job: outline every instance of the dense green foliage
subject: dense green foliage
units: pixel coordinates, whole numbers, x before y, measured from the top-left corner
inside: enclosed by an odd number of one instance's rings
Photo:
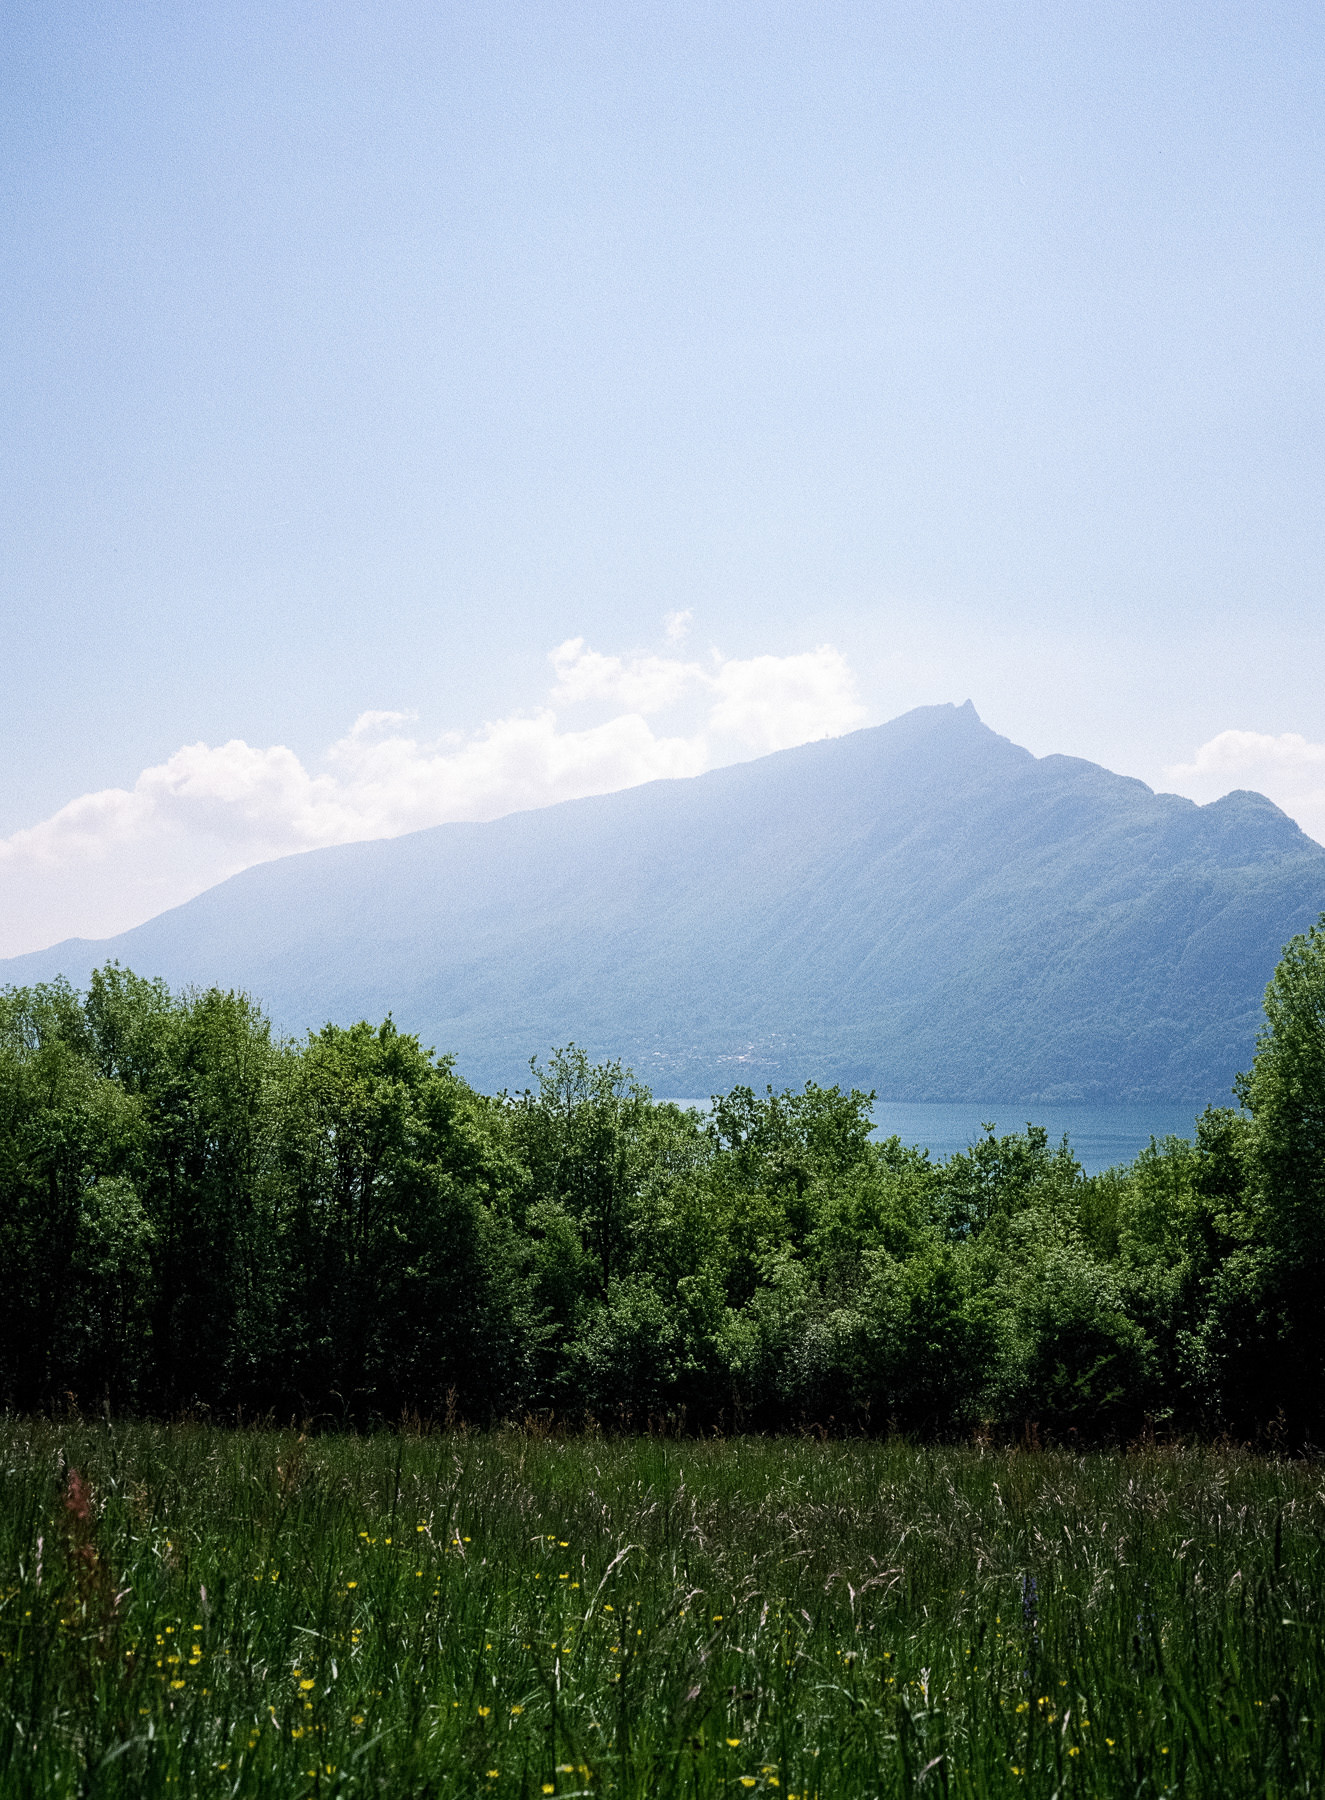
[[[181,1426],[10,1423],[0,1437],[0,1794],[136,1800],[214,1796],[765,1796],[769,1800],[873,1800],[877,1796],[1308,1796],[1325,1781],[1325,1503],[1318,1466],[1224,1451],[1075,1454],[776,1440],[546,1439],[524,1433],[315,1438]]]
[[[667,1419],[697,1429],[824,1427],[952,1435],[975,1426],[1124,1439],[1146,1428],[1320,1439],[1325,1385],[1325,934],[1290,944],[1266,998],[1266,1028],[1238,1110],[1207,1110],[1193,1139],[1152,1144],[1131,1167],[1090,1177],[1040,1130],[984,1139],[946,1161],[870,1135],[869,1095],[814,1086],[780,1094],[733,1088],[705,1115],[656,1102],[618,1065],[594,1065],[574,1047],[554,1055],[525,1093],[483,1096],[392,1024],[327,1027],[301,1044],[278,1040],[249,999],[213,990],[178,994],[110,965],[80,995],[62,983],[0,995],[0,1397],[24,1410],[63,1403],[167,1414],[185,1409],[358,1424],[408,1415],[482,1423],[534,1414],[617,1425]]]

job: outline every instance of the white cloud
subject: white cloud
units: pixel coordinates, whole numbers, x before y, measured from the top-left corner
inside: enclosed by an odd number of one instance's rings
[[[12,955],[72,936],[102,937],[127,928],[253,864],[296,851],[401,833],[449,821],[478,820],[705,769],[851,730],[865,721],[850,668],[831,645],[788,657],[687,661],[662,656],[606,657],[573,638],[550,653],[555,678],[547,707],[490,722],[477,732],[422,742],[407,732],[411,714],[365,712],[312,773],[286,746],[254,747],[242,741],[186,746],[139,776],[132,789],[109,789],[76,798],[42,823],[0,841],[0,955]],[[609,715],[568,727],[563,713],[581,707]],[[671,734],[654,728],[652,717],[682,710]]]
[[[1169,766],[1164,774],[1173,789],[1204,804],[1240,787],[1266,794],[1315,839],[1325,843],[1325,744],[1313,743],[1297,732],[1275,735],[1232,729],[1218,734],[1196,750],[1190,762]]]
[[[717,700],[709,717],[709,731],[762,754],[847,731],[860,723],[863,716],[845,666],[837,652],[826,646],[804,655],[781,658],[770,656],[722,663],[711,678]]]
[[[582,638],[569,639],[550,654],[558,679],[550,697],[554,703],[572,705],[589,701],[603,701],[621,704],[645,716],[676,706],[687,693],[704,683],[705,675],[701,665],[658,656],[646,656],[627,659],[603,655],[587,648]]]

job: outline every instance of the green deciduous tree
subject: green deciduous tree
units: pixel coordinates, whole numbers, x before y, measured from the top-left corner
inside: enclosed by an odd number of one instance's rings
[[[293,1070],[285,1108],[283,1152],[289,1191],[290,1314],[284,1341],[291,1385],[311,1409],[328,1406],[353,1419],[412,1408],[435,1414],[456,1403],[478,1416],[508,1399],[513,1368],[520,1363],[512,1260],[497,1198],[505,1174],[502,1158],[484,1133],[481,1105],[445,1059],[439,1061],[389,1020],[380,1026],[326,1027],[312,1037]]]
[[[1246,1190],[1242,1211],[1249,1227],[1247,1251],[1238,1259],[1238,1306],[1246,1339],[1243,1352],[1262,1390],[1262,1405],[1278,1403],[1294,1431],[1319,1434],[1325,1426],[1325,1311],[1321,1301],[1325,1276],[1325,925],[1325,920],[1288,943],[1265,994],[1265,1023],[1250,1072],[1239,1082],[1239,1094],[1253,1121],[1245,1146]]]

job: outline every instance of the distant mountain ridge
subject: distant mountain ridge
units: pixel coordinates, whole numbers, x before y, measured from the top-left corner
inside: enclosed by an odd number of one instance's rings
[[[529,1055],[574,1038],[597,1056],[621,1056],[660,1093],[703,1094],[738,1082],[852,1081],[894,1100],[1222,1100],[1254,1048],[1262,993],[1285,940],[1325,911],[1325,852],[1264,796],[1240,791],[1204,807],[1074,757],[1033,755],[987,728],[970,705],[921,707],[887,724],[708,773],[501,818],[293,856],[253,868],[131,931],[95,944],[80,939],[0,964],[0,985],[66,975],[77,984],[108,958],[172,982],[242,986],[264,1001],[283,1030],[385,1015],[457,1058],[460,1071],[481,1086],[524,1085]]]

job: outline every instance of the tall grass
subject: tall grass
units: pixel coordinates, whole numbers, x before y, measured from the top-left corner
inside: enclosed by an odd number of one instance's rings
[[[9,1420],[0,1427],[0,1787],[4,1795],[778,1795],[780,1800],[840,1800],[865,1795],[1298,1795],[1325,1785],[1325,1477],[1320,1468],[1210,1451],[1087,1456],[798,1441],[553,1440],[521,1435],[343,1438],[141,1425],[111,1427]]]

